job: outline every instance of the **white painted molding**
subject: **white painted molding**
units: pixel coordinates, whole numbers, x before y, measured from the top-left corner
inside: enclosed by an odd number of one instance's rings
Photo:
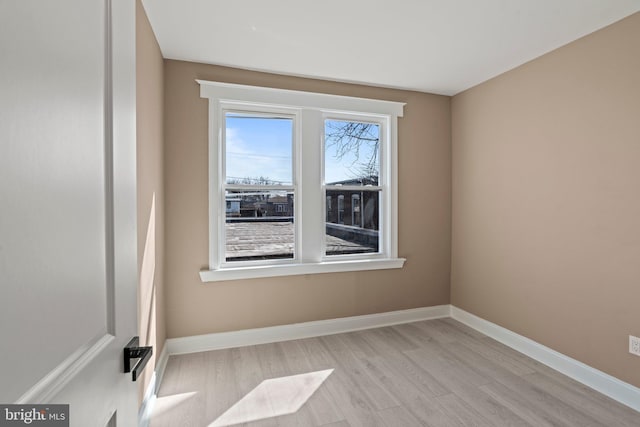
[[[640,412],[640,388],[636,387],[549,348],[532,340],[456,307],[451,305],[451,317],[456,320],[530,357],[611,398],[635,410]]]
[[[325,261],[314,263],[310,262],[297,264],[292,264],[248,266],[233,268],[222,268],[214,270],[200,270],[200,275],[202,282],[223,281],[256,278],[311,274],[373,270],[388,269],[398,269],[402,268],[406,259],[404,258],[371,258],[366,259],[331,261]]]
[[[169,355],[166,344],[165,345],[160,355],[156,360],[156,366],[150,381],[145,392],[143,400],[138,413],[138,427],[148,427],[156,400],[158,391],[165,371]]]
[[[154,395],[158,395],[157,394],[164,375],[168,360],[169,356],[170,356],[167,341],[169,340],[166,340],[162,351],[159,357],[156,362],[156,367],[155,371],[156,377],[156,386],[154,390]]]
[[[302,91],[279,89],[265,87],[234,84],[201,80],[195,80],[200,86],[200,97],[205,98],[214,98],[235,101],[250,98],[254,102],[272,105],[277,104],[285,106],[293,106],[335,111],[354,112],[366,111],[370,113],[394,115],[398,117],[403,117],[403,109],[406,103],[392,101],[344,96]]]
[[[253,345],[336,334],[431,319],[449,317],[450,309],[448,305],[436,306],[357,316],[270,327],[218,333],[187,337],[167,339],[165,347],[170,355],[189,353]]]
[[[37,402],[46,403],[68,384],[75,376],[99,355],[101,351],[109,345],[115,338],[113,335],[106,334],[96,339],[93,343],[86,345],[77,350],[68,357],[59,365],[51,371],[30,389],[14,402],[17,404],[25,404]]]

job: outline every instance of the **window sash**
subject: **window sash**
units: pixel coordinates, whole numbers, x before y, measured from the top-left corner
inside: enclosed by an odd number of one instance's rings
[[[299,259],[299,243],[300,239],[297,225],[298,217],[298,206],[297,196],[294,186],[285,186],[277,185],[273,186],[267,185],[224,185],[221,195],[224,200],[225,211],[221,215],[219,222],[220,227],[218,248],[219,254],[219,264],[221,268],[228,267],[235,267],[257,265],[284,264],[297,262]],[[245,192],[285,192],[293,195],[293,227],[294,231],[293,250],[293,256],[289,257],[247,260],[227,260],[227,229],[226,231],[227,220],[226,203],[227,191],[241,191],[237,196],[239,197]]]
[[[301,229],[299,225],[300,221],[300,215],[298,207],[298,189],[300,163],[296,157],[300,150],[300,109],[230,101],[220,101],[217,106],[219,121],[217,132],[220,138],[217,145],[218,159],[218,183],[220,203],[226,206],[226,191],[285,191],[294,194],[294,206],[293,225],[294,229],[293,258],[283,258],[227,261],[226,211],[218,213],[215,226],[217,230],[216,255],[210,255],[211,265],[221,269],[228,268],[290,264],[299,262],[300,254]],[[292,184],[229,184],[225,181],[227,177],[226,168],[227,130],[226,118],[229,113],[247,117],[264,118],[282,118],[292,120]],[[210,182],[212,178],[210,173]]]
[[[372,190],[365,187],[359,187],[355,193],[339,194],[333,196],[338,207],[332,217],[335,221],[330,221],[328,217],[325,223],[325,231],[323,235],[323,261],[359,259],[366,259],[374,257],[383,257],[387,254],[383,252],[385,235],[381,227],[382,212],[381,199],[382,195],[380,191]],[[378,193],[378,204],[377,213],[372,217],[377,219],[378,229],[366,227],[367,219],[364,215],[366,193]],[[331,239],[333,243],[329,242],[331,236],[341,238],[343,233],[350,234],[355,232],[354,240],[350,241],[354,245],[350,254],[346,249],[344,254],[337,252],[335,239]],[[354,199],[358,200],[360,211],[356,213],[353,206]],[[376,241],[377,251],[367,251],[366,247],[374,244]],[[338,234],[329,234],[326,228],[331,228]],[[376,239],[372,241],[370,237],[373,233],[377,233]],[[348,199],[351,207],[347,210],[345,206]],[[358,224],[354,224],[354,218],[358,214]],[[338,187],[340,192],[344,191],[343,187]],[[349,218],[350,223],[345,222],[345,218]],[[325,198],[329,200],[329,194]]]
[[[322,197],[324,201],[323,212],[326,212],[326,206],[327,192],[331,191],[358,192],[370,191],[379,193],[378,205],[378,250],[373,252],[342,254],[328,254],[327,232],[323,229],[321,254],[323,261],[339,260],[366,259],[378,257],[395,257],[394,249],[392,245],[390,215],[384,213],[393,205],[390,199],[391,172],[389,163],[392,159],[389,152],[392,139],[390,135],[392,123],[391,118],[387,116],[381,117],[362,112],[354,113],[327,111],[322,113]],[[325,176],[326,165],[325,152],[326,139],[325,134],[325,124],[327,120],[373,124],[379,126],[379,137],[378,156],[379,168],[378,185],[361,185],[327,184]],[[344,224],[344,217],[342,223],[338,217],[338,224]],[[343,216],[347,214],[342,212]]]

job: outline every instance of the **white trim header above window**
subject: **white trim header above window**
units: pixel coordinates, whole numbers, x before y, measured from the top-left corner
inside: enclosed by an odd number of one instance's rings
[[[209,99],[209,209],[210,267],[200,272],[203,282],[316,273],[401,268],[405,260],[397,256],[397,118],[402,117],[404,103],[198,80],[201,97]]]

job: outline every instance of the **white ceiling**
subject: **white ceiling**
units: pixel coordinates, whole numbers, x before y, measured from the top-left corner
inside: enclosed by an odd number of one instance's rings
[[[165,58],[231,66],[246,69],[414,90],[447,95],[453,95],[640,10],[639,0],[272,0],[142,0]]]

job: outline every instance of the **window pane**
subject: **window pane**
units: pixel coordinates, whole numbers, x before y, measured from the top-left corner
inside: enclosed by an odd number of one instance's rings
[[[226,191],[226,219],[225,224],[226,252],[225,257],[226,261],[237,261],[294,258],[294,196],[291,191],[261,191]]]
[[[379,167],[379,154],[380,128],[379,124],[351,121],[325,120],[325,183],[329,185],[341,184],[346,185],[378,185]]]
[[[256,184],[261,185],[292,184],[293,180],[292,157],[293,135],[293,119],[245,113],[235,113],[227,112],[225,116],[226,124],[226,152],[225,156],[226,166],[226,184]]]
[[[357,191],[327,190],[326,195],[327,201],[326,219],[326,255],[332,255],[366,253],[377,253],[379,249],[379,191]],[[330,210],[329,206],[337,206],[337,209]]]

